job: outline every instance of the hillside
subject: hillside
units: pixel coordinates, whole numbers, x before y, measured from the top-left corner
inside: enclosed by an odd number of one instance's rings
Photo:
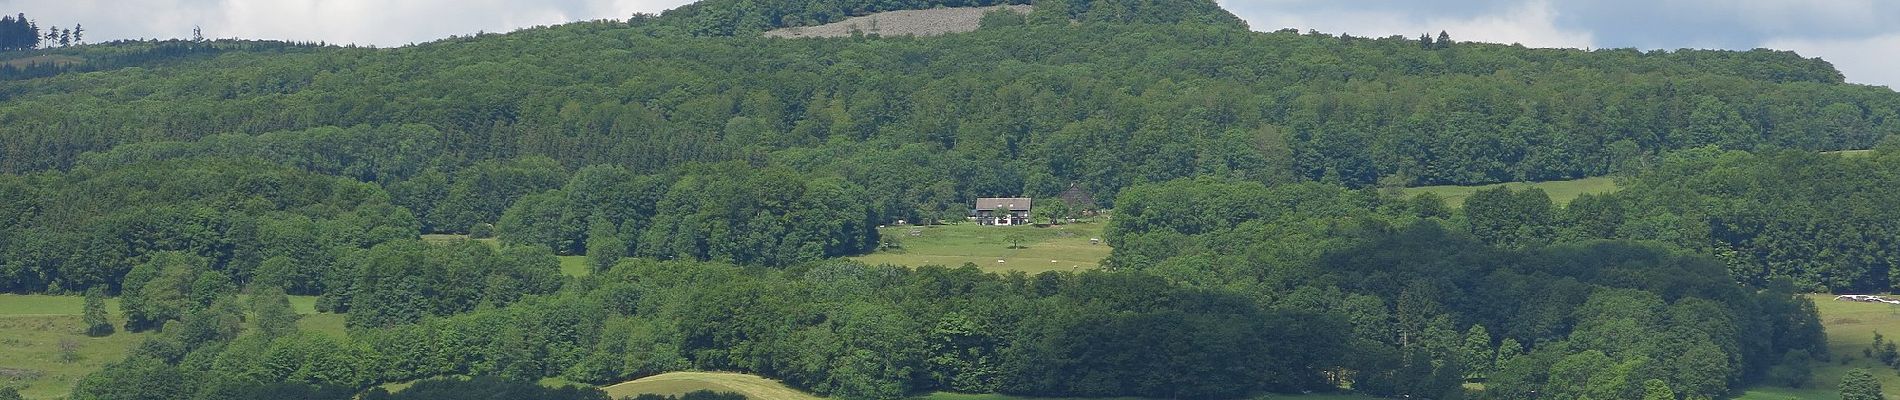
[[[707,0],[663,13],[471,36],[387,49],[260,41],[121,42],[4,54],[2,60],[62,60],[0,71],[0,285],[0,309],[38,309],[41,296],[117,297],[123,311],[103,321],[128,332],[86,350],[88,360],[54,366],[57,338],[73,335],[73,316],[0,317],[29,357],[3,368],[62,372],[31,377],[35,397],[71,387],[69,398],[391,400],[420,395],[377,391],[403,381],[444,393],[506,387],[598,399],[594,387],[629,382],[668,391],[713,386],[858,400],[973,393],[974,398],[1465,398],[1714,398],[1802,386],[1798,372],[1831,345],[1809,293],[1900,290],[1900,92],[1848,83],[1829,62],[1784,51],[1542,49],[1445,39],[1253,31],[1213,0],[1041,0],[1021,19],[998,13],[959,35],[883,35],[885,18],[1027,6],[1012,0]],[[964,218],[978,197],[1035,197],[1034,219],[1113,215],[1109,219],[1055,227],[893,226]],[[768,38],[773,29],[811,30],[869,16],[878,36]],[[1401,186],[1447,195],[1407,197]]]
[[[984,15],[995,10],[1005,9],[1021,14],[1030,14],[1034,6],[1024,5],[1009,6],[980,8],[972,7],[919,10],[886,11],[816,26],[779,28],[764,33],[769,37],[792,38],[849,37],[854,33],[896,36],[932,36],[953,33],[963,33],[977,30]]]

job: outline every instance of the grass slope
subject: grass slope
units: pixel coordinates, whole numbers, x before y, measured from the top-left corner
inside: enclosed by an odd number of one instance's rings
[[[1091,244],[1090,239],[1100,238],[1107,221],[1095,221],[1039,228],[1032,226],[984,226],[971,223],[928,226],[893,226],[880,229],[880,236],[899,240],[903,248],[879,252],[853,258],[869,264],[888,264],[908,266],[940,265],[955,267],[971,262],[987,272],[1021,271],[1032,274],[1047,271],[1065,271],[1096,268],[1101,260],[1109,255],[1110,249],[1106,244]],[[1011,235],[1021,235],[1025,248],[1011,250],[1005,238]]]
[[[121,360],[126,353],[150,336],[150,332],[131,333],[123,331],[124,319],[118,307],[118,298],[107,299],[108,313],[118,331],[111,335],[97,338],[84,335],[82,318],[84,299],[79,296],[27,295],[0,294],[0,356],[0,386],[18,387],[26,399],[56,399],[65,397],[77,380],[109,363]],[[291,296],[292,308],[304,316],[297,324],[303,330],[341,336],[345,335],[344,314],[315,314],[315,296]],[[63,354],[62,341],[71,342],[77,358],[67,359]]]
[[[55,316],[41,315],[7,315],[0,317],[0,364],[0,385],[18,388],[26,399],[49,399],[64,398],[79,379],[109,363],[121,360],[125,354],[151,334],[119,332],[105,337],[90,337],[83,334],[84,325],[78,315]],[[63,356],[62,341],[73,346],[76,357],[69,359]],[[114,310],[113,317],[116,323],[122,325],[124,320]],[[9,297],[0,299],[0,304],[11,306]]]
[[[1402,190],[1408,197],[1424,193],[1432,193],[1444,199],[1450,207],[1461,207],[1465,199],[1476,191],[1503,186],[1508,186],[1515,190],[1521,190],[1529,188],[1539,188],[1546,192],[1556,204],[1563,205],[1585,193],[1592,194],[1616,192],[1618,188],[1613,180],[1607,177],[1597,177],[1566,181],[1520,182],[1475,186],[1429,186],[1406,188]]]
[[[603,388],[611,398],[629,397],[645,393],[677,395],[700,390],[710,390],[720,392],[736,392],[744,395],[753,400],[817,400],[821,398],[787,386],[778,381],[747,374],[720,372],[673,372],[648,377]]]

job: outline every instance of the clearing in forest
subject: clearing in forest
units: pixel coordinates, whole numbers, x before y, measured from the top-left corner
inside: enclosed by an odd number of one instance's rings
[[[620,398],[649,393],[653,394],[676,395],[702,390],[709,390],[717,392],[734,392],[742,394],[753,400],[817,400],[821,398],[787,386],[778,381],[753,375],[727,372],[673,372],[643,378],[636,380],[604,387],[603,389],[611,398]]]
[[[1504,186],[1517,190],[1532,188],[1543,189],[1557,205],[1563,205],[1584,194],[1598,194],[1615,192],[1619,189],[1614,181],[1606,176],[1573,180],[1532,182],[1513,182],[1497,184],[1473,186],[1455,186],[1451,185],[1414,187],[1402,189],[1405,196],[1414,196],[1424,193],[1432,193],[1445,200],[1447,206],[1456,208],[1461,207],[1465,199],[1477,191]]]
[[[912,35],[917,36],[932,36],[975,31],[979,28],[982,17],[990,11],[1004,7],[1026,15],[1034,9],[1028,5],[1012,5],[997,7],[967,7],[914,10],[890,11],[849,18],[845,20],[824,25],[775,29],[764,34],[769,37],[791,38],[850,37],[854,31],[869,35],[894,36]]]
[[[1109,254],[1110,248],[1106,243],[1091,241],[1100,238],[1108,221],[1100,220],[1044,227],[1026,226],[985,226],[972,223],[920,226],[902,225],[881,228],[879,233],[885,241],[895,240],[900,246],[853,258],[871,265],[886,264],[909,266],[941,265],[954,268],[970,262],[987,272],[1021,271],[1032,274],[1048,271],[1076,271],[1096,268]],[[1012,244],[1020,244],[1019,248],[1013,248]]]
[[[1823,361],[1817,360],[1813,365],[1813,379],[1803,388],[1784,388],[1762,387],[1752,389],[1737,399],[1762,400],[1833,400],[1839,398],[1838,386],[1841,378],[1848,371],[1857,368],[1867,368],[1881,381],[1889,399],[1900,398],[1900,375],[1895,368],[1883,365],[1862,352],[1871,346],[1874,333],[1878,332],[1889,341],[1900,338],[1900,305],[1836,300],[1834,295],[1809,295],[1817,307],[1820,319],[1827,335],[1829,360]]]

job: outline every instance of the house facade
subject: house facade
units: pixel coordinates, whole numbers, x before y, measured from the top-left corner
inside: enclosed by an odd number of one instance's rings
[[[973,213],[978,224],[983,225],[997,225],[1001,226],[1029,224],[1033,200],[1029,198],[978,198],[976,202]]]

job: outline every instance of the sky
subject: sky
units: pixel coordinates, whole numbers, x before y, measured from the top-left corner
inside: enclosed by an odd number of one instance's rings
[[[1534,47],[1674,49],[1687,48],[1753,49],[1762,47],[1791,50],[1832,61],[1853,82],[1900,88],[1900,0],[1228,0],[1217,0],[1257,30],[1270,31],[1285,28],[1378,37],[1448,31],[1455,40],[1521,44]],[[0,0],[0,12],[24,13],[44,26],[85,25],[87,41],[189,37],[195,25],[211,38],[279,39],[390,47],[479,32],[504,32],[526,27],[605,18],[625,18],[636,12],[655,12],[685,4],[691,0]]]

